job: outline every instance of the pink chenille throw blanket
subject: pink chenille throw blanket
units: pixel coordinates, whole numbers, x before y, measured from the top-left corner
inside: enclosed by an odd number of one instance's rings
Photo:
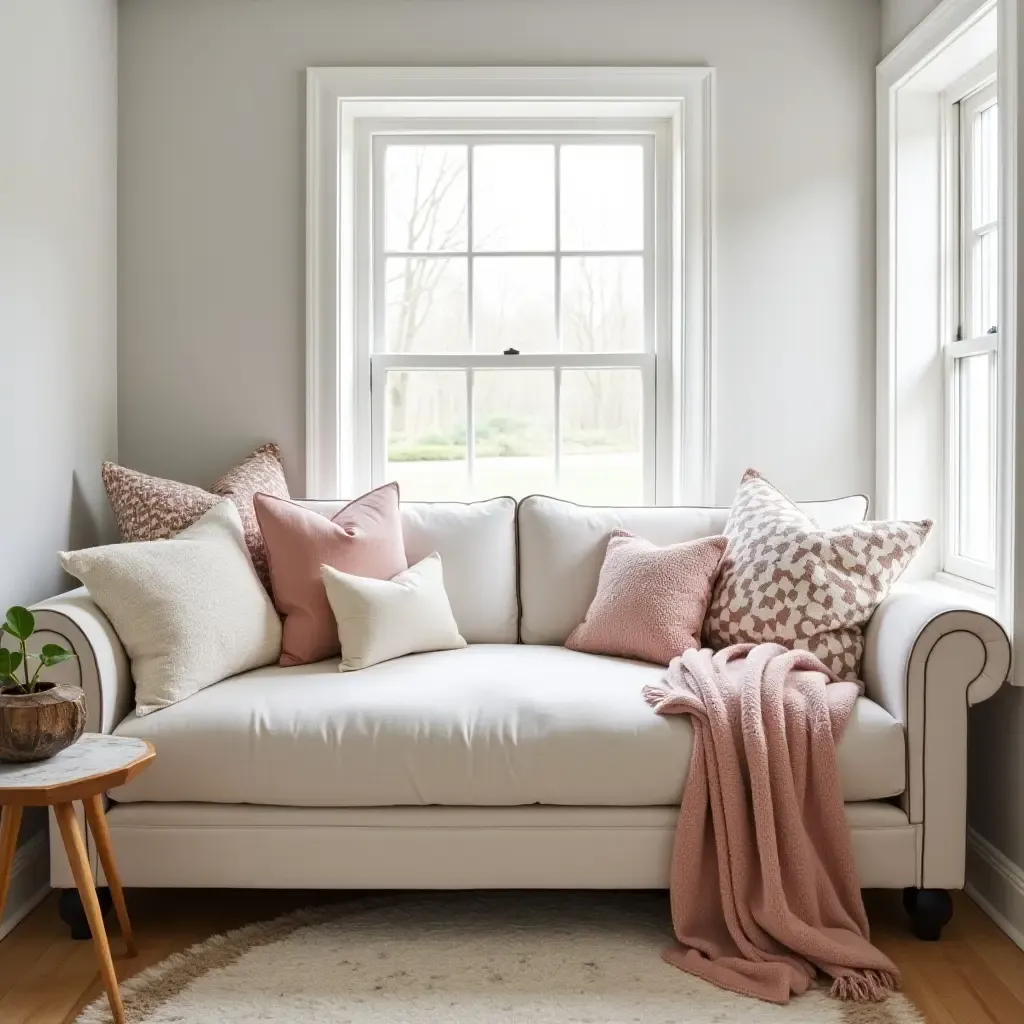
[[[664,954],[670,963],[728,990],[781,1004],[810,988],[819,970],[833,977],[832,996],[859,1001],[883,1000],[900,982],[896,966],[871,944],[840,788],[835,748],[860,693],[857,682],[836,682],[814,655],[773,644],[738,644],[717,652],[691,649],[672,662],[662,683],[645,687],[644,696],[659,714],[690,714],[695,732],[692,762],[681,805],[671,871],[671,900],[674,931],[679,943]]]

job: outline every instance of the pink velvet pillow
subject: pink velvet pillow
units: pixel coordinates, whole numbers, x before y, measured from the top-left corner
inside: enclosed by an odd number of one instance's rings
[[[660,547],[620,529],[610,534],[596,594],[583,621],[568,637],[565,647],[582,652],[634,658],[664,665],[687,650],[698,648],[702,622],[711,596],[714,580],[729,540],[721,535]]]
[[[261,493],[254,497],[254,506],[267,551],[274,604],[283,618],[281,665],[300,665],[323,660],[339,654],[338,630],[321,577],[321,564],[353,575],[388,580],[408,567],[402,535],[398,483],[389,483],[354,500],[330,518],[288,500]]]

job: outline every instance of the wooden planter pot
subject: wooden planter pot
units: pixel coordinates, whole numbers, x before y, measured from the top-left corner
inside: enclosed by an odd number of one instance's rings
[[[86,719],[86,705],[84,693],[80,688],[65,684],[43,683],[31,694],[22,694],[10,688],[0,691],[0,763],[15,763],[39,761],[53,756],[78,740],[84,731]]]

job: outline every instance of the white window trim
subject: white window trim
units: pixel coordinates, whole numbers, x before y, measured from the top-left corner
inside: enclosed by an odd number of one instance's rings
[[[659,431],[668,430],[671,444],[659,444],[659,503],[705,503],[713,495],[711,421],[713,401],[713,207],[712,174],[713,68],[311,68],[307,72],[307,306],[306,492],[309,497],[334,498],[355,494],[371,478],[369,440],[356,432],[358,424],[369,424],[369,366],[360,365],[354,340],[360,324],[360,295],[369,295],[368,281],[362,280],[368,261],[355,259],[356,246],[367,246],[357,211],[355,155],[360,131],[414,113],[423,118],[464,119],[501,116],[512,126],[517,118],[656,120],[668,131],[671,172],[659,203],[672,209],[671,218],[658,218],[671,231],[671,278],[657,283],[671,295],[669,367],[658,366],[659,406],[672,412]]]
[[[1008,26],[1014,26],[1015,4],[983,0],[944,0],[877,68],[878,230],[876,516],[883,517],[944,516],[943,445],[945,419],[941,343],[953,329],[948,288],[941,271],[945,247],[955,242],[944,235],[947,169],[943,136],[950,122],[943,115],[943,92],[994,52],[998,33],[999,125],[1002,153],[1000,164],[1000,340],[997,424],[996,576],[993,594],[999,617],[1008,627],[1013,617],[1013,538],[1014,422],[1016,315],[1016,174],[1014,161],[1016,102],[1015,47],[1007,44]],[[954,580],[940,571],[942,542],[930,544],[917,567],[919,575]],[[923,187],[926,195],[909,214],[896,196]]]

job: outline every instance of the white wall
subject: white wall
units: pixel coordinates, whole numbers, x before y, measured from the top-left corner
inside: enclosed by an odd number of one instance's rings
[[[122,0],[120,15],[120,247],[119,434],[121,459],[136,468],[206,485],[253,444],[272,438],[282,443],[293,491],[302,492],[304,455],[304,68],[311,64],[710,64],[718,67],[718,414],[716,423],[718,495],[728,501],[743,469],[752,463],[802,498],[871,489],[873,479],[874,367],[874,67],[879,55],[879,5],[859,0],[528,0],[212,0],[185,4],[167,0]]]
[[[887,54],[914,28],[933,10],[938,6],[941,0],[881,0],[881,31],[882,53]]]
[[[0,615],[10,604],[33,602],[74,585],[58,570],[56,550],[106,540],[109,513],[99,474],[100,461],[116,456],[116,202],[117,0],[1,0],[0,11],[0,351],[2,467],[0,481]],[[19,896],[16,876],[12,905]]]

